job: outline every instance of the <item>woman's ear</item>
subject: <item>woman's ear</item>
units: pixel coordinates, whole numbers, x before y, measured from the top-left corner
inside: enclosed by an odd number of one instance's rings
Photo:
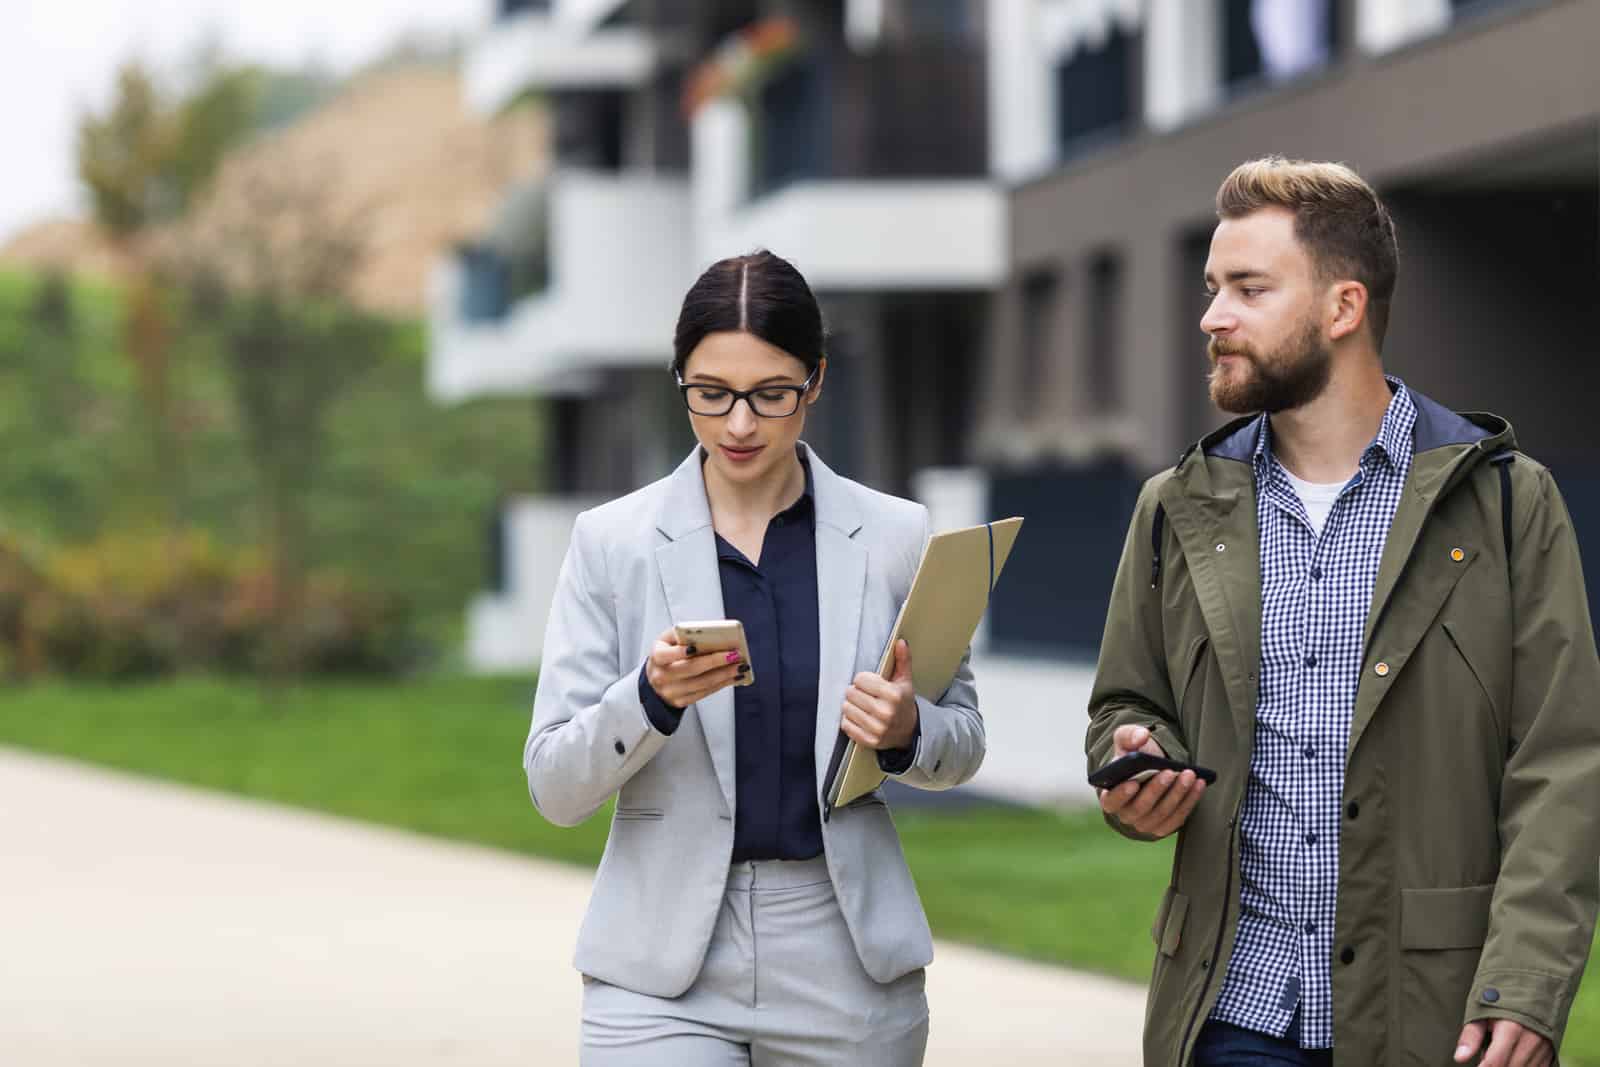
[[[811,386],[805,399],[808,405],[813,404],[819,399],[827,367],[827,360],[824,356],[818,363]]]

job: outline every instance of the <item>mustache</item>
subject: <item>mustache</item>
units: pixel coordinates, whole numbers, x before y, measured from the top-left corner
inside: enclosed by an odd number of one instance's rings
[[[1208,355],[1213,362],[1222,356],[1242,356],[1254,362],[1254,355],[1247,346],[1234,344],[1214,338],[1209,341],[1207,348]]]

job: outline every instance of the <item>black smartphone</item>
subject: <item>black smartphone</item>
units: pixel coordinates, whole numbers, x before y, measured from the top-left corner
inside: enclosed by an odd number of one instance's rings
[[[1089,784],[1098,789],[1110,789],[1131,779],[1143,782],[1161,771],[1170,770],[1180,773],[1185,770],[1193,771],[1197,778],[1209,785],[1214,782],[1217,776],[1213,770],[1196,765],[1182,763],[1144,752],[1134,752],[1114,760],[1090,774],[1088,778]]]

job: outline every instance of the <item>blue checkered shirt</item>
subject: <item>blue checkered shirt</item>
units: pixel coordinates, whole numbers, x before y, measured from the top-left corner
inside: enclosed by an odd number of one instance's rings
[[[1212,1019],[1283,1037],[1297,1009],[1301,1014],[1300,1043],[1307,1048],[1332,1047],[1331,959],[1338,890],[1340,815],[1346,754],[1363,654],[1363,634],[1385,541],[1412,462],[1416,409],[1401,381],[1390,378],[1393,397],[1375,439],[1364,451],[1357,472],[1342,489],[1318,537],[1295,489],[1272,452],[1270,422],[1261,416],[1253,458],[1260,548],[1262,626],[1258,700],[1251,766],[1240,822],[1241,910],[1236,943]]]

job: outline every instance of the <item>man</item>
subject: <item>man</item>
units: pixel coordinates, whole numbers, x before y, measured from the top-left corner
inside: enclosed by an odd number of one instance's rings
[[[1600,674],[1573,530],[1549,471],[1515,449],[1510,425],[1493,415],[1458,416],[1384,374],[1379,358],[1398,266],[1393,222],[1372,189],[1346,166],[1269,158],[1241,165],[1222,184],[1206,273],[1211,399],[1242,417],[1206,438],[1142,490],[1117,576],[1090,709],[1089,766],[1138,749],[1216,770],[1214,785],[1169,772],[1101,792],[1106,819],[1127,836],[1150,841],[1178,831],[1172,878],[1153,929],[1158,944],[1145,1029],[1146,1064],[1448,1064],[1537,1067],[1552,1063],[1590,948],[1600,890]]]

